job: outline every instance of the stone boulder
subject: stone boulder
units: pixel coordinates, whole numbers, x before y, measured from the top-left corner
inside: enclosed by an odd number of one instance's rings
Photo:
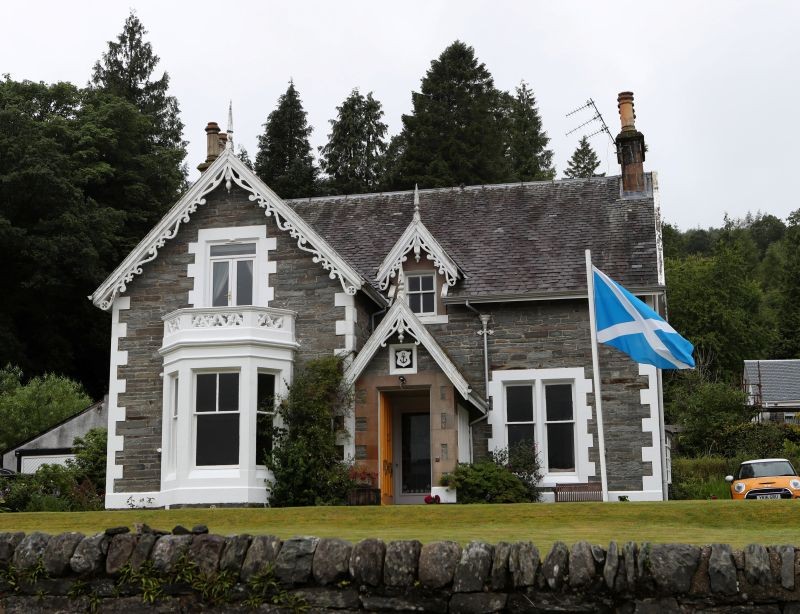
[[[163,573],[170,573],[174,571],[176,565],[183,555],[187,552],[192,541],[192,535],[165,535],[158,538],[152,550],[150,557],[153,563],[153,568],[157,571]]]
[[[34,532],[22,538],[19,542],[15,549],[13,557],[13,565],[18,570],[27,570],[35,568],[44,555],[46,548],[51,538],[49,535],[39,532]]]
[[[45,550],[43,557],[44,568],[49,575],[57,577],[65,575],[70,569],[70,560],[74,553],[78,545],[85,537],[83,534],[75,532],[58,534],[51,538]]]
[[[384,560],[386,549],[384,542],[377,539],[367,539],[358,543],[353,547],[350,558],[349,571],[354,583],[358,585],[378,586],[382,583]]]
[[[455,570],[461,558],[461,547],[458,543],[450,541],[441,541],[426,544],[421,548],[418,568],[419,580],[425,587],[434,589],[443,588],[452,582]]]
[[[735,595],[738,591],[738,584],[737,573],[731,549],[728,545],[722,544],[713,544],[710,551],[708,570],[710,589],[712,593],[720,593],[726,595]]]
[[[569,551],[564,542],[555,542],[550,552],[547,556],[542,567],[542,573],[547,584],[550,589],[556,591],[560,590],[568,573],[569,557]]]
[[[688,592],[691,586],[692,578],[699,565],[701,550],[698,546],[683,544],[657,544],[652,546],[649,555],[649,561],[650,573],[657,590],[664,594],[674,595]]]
[[[252,536],[245,534],[240,535],[234,535],[226,537],[225,546],[220,561],[219,570],[233,572],[238,576],[241,572],[246,555],[252,539]]]
[[[463,551],[461,558],[454,572],[453,590],[458,593],[481,592],[489,581],[494,555],[494,548],[486,543],[474,541],[469,543]]]
[[[509,569],[509,559],[512,548],[511,544],[504,542],[500,542],[495,545],[490,580],[490,588],[494,591],[506,591],[511,585],[511,575]]]
[[[128,563],[137,545],[137,536],[129,532],[124,534],[117,534],[111,539],[107,553],[106,560],[106,573],[111,576],[117,576]]]
[[[354,547],[351,543],[344,540],[332,538],[319,539],[313,558],[312,567],[312,574],[316,583],[323,586],[346,579],[348,576],[351,553]]]
[[[240,578],[246,582],[254,575],[258,574],[264,569],[274,564],[281,549],[283,543],[278,537],[270,535],[253,537],[241,568]]]
[[[70,560],[70,567],[74,573],[82,575],[94,575],[105,569],[105,559],[109,544],[110,538],[104,533],[98,533],[98,534],[84,538],[77,546]]]
[[[307,583],[311,577],[314,552],[319,540],[315,537],[294,537],[284,542],[275,560],[275,576],[282,584],[293,586]]]
[[[216,573],[219,568],[219,564],[222,553],[225,546],[225,538],[219,535],[215,535],[204,533],[195,533],[188,551],[189,559],[198,565],[200,572],[208,576]]]
[[[0,567],[4,567],[11,563],[13,559],[15,551],[17,547],[25,535],[23,532],[5,532],[0,534]]]
[[[534,586],[536,579],[536,575],[540,565],[540,554],[536,546],[529,542],[517,542],[512,545],[509,554],[509,570],[514,588],[522,588]]]
[[[596,569],[595,568],[596,561],[592,551],[592,547],[588,542],[583,541],[575,543],[570,551],[569,564],[569,585],[573,588],[581,589],[589,587],[595,578]]]
[[[392,541],[387,545],[384,563],[384,585],[391,587],[411,587],[417,579],[418,565],[422,544],[416,540],[407,541]]]

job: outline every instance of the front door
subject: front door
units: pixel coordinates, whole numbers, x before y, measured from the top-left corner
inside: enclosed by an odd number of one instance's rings
[[[379,439],[379,471],[381,495],[381,505],[394,504],[393,451],[393,431],[392,426],[393,418],[390,397],[385,393],[380,393]]]
[[[430,412],[403,412],[400,416],[400,470],[399,483],[401,494],[401,500],[408,502],[421,502],[422,498],[431,493],[431,465]]]

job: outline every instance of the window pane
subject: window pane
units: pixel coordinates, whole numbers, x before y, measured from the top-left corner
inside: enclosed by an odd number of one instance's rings
[[[216,390],[217,374],[198,374],[196,380],[196,412],[212,412],[216,411]]]
[[[548,421],[573,420],[573,409],[572,388],[571,384],[554,384],[545,386],[546,412]]]
[[[401,417],[402,443],[402,493],[429,493],[431,485],[430,424],[430,413],[402,413]]]
[[[266,456],[270,454],[272,450],[272,433],[273,419],[271,415],[259,412],[256,416],[256,437],[255,460],[255,465],[264,465]]]
[[[239,414],[208,414],[197,416],[197,430],[196,465],[200,466],[219,465],[237,465],[239,461]]]
[[[416,276],[412,276],[407,278],[408,284],[408,291],[420,291],[420,278]]]
[[[420,313],[421,307],[421,295],[417,294],[413,294],[408,296],[409,301],[409,305],[413,313]]]
[[[506,398],[507,422],[529,422],[533,421],[533,386],[510,386],[506,388]]]
[[[239,377],[238,373],[221,373],[219,376],[219,411],[238,411],[239,407],[238,403],[239,397]]]
[[[274,412],[275,379],[275,375],[268,373],[259,373],[257,381],[257,411],[266,412]]]
[[[548,424],[547,429],[548,469],[551,471],[575,471],[574,450],[574,428],[572,423],[558,423],[556,424]]]
[[[431,291],[434,289],[433,280],[433,276],[427,275],[429,276],[423,276],[418,278],[421,283],[421,290],[426,291]]]
[[[228,283],[229,269],[229,263],[225,261],[213,263],[212,303],[212,306],[227,306],[228,302],[229,282]]]
[[[508,447],[510,448],[522,442],[527,442],[535,446],[535,428],[533,424],[508,424]]]
[[[253,289],[253,260],[239,260],[237,263],[237,276],[236,280],[237,296],[236,305],[252,305]]]
[[[215,245],[210,247],[210,257],[225,256],[245,255],[256,254],[256,247],[255,243],[237,243],[233,244]]]
[[[432,313],[434,310],[434,293],[426,293],[421,295],[423,300],[422,305],[422,313]]]

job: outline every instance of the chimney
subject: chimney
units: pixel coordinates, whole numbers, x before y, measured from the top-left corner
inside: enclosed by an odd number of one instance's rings
[[[635,129],[634,97],[632,92],[621,92],[618,96],[618,105],[621,123],[621,131],[616,138],[617,154],[618,161],[622,169],[623,193],[640,193],[646,191],[643,163],[645,159],[645,146],[643,134]]]
[[[220,128],[216,122],[209,122],[205,130],[207,137],[207,159],[197,167],[202,174],[217,158],[222,150],[220,136]]]

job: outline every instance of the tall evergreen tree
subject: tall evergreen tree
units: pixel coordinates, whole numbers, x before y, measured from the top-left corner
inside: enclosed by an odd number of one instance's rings
[[[506,94],[506,116],[507,146],[512,176],[515,180],[524,181],[552,180],[556,173],[553,163],[553,151],[547,148],[550,139],[542,127],[542,123],[533,92],[523,80],[516,89],[514,96]]]
[[[383,113],[381,103],[374,99],[371,92],[365,97],[356,88],[337,109],[338,113],[337,119],[330,121],[332,130],[328,137],[328,142],[321,150],[321,168],[330,176],[330,185],[336,192],[348,194],[374,191],[382,175],[383,165],[383,157],[387,147],[385,139],[387,127],[381,120]]]
[[[509,172],[504,150],[504,140],[500,93],[495,88],[493,78],[483,63],[478,62],[473,48],[460,41],[455,41],[432,63],[421,83],[420,92],[412,93],[413,113],[402,117],[403,125],[401,136],[404,146],[388,183],[394,188],[408,188],[416,184],[426,187],[438,187],[462,184],[494,183],[508,178]]]
[[[180,120],[178,101],[168,94],[169,78],[165,71],[160,78],[153,79],[153,73],[159,61],[150,44],[143,39],[147,32],[136,15],[130,13],[117,40],[108,42],[108,49],[94,66],[88,96],[88,114],[99,112],[116,116],[116,124],[111,117],[109,140],[115,143],[109,150],[109,178],[102,183],[102,192],[97,198],[126,213],[125,227],[122,231],[122,248],[128,251],[143,237],[168,209],[185,185],[186,169],[182,164],[186,154],[186,142],[182,140],[183,125]]]
[[[279,97],[277,108],[270,113],[264,126],[265,131],[258,139],[258,150],[255,161],[255,169],[258,176],[282,198],[293,198],[305,196],[312,196],[316,193],[317,169],[314,164],[309,138],[313,129],[307,124],[307,113],[303,108],[299,93],[291,80],[286,92]]]
[[[572,156],[564,173],[566,178],[589,178],[595,176],[604,176],[605,174],[596,175],[595,171],[600,164],[600,160],[594,150],[590,145],[587,137],[583,136],[580,141],[578,146]]]
[[[789,215],[784,239],[785,243],[786,264],[782,276],[781,307],[779,315],[779,334],[778,353],[780,358],[800,358],[800,208]]]

